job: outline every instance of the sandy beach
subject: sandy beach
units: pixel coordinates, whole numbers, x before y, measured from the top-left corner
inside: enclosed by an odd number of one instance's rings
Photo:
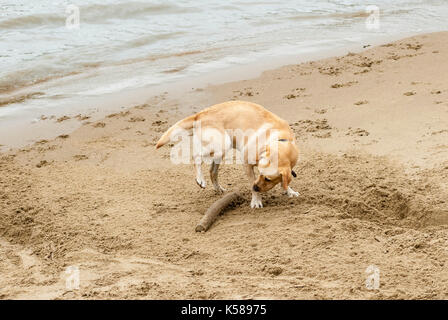
[[[96,120],[84,115],[40,119],[62,129],[69,122],[79,122],[82,126],[73,132],[0,153],[0,299],[362,299],[448,299],[448,205],[448,31],[416,36],[374,47],[366,46],[365,51],[287,66],[263,72],[258,78],[193,89],[182,95],[174,90],[153,97],[146,102]],[[219,197],[209,185],[204,191],[195,184],[193,166],[171,164],[169,146],[155,151],[155,143],[164,131],[178,120],[211,105],[229,100],[245,100],[259,103],[288,121],[295,132],[301,154],[292,185],[302,196],[288,199],[278,187],[263,196],[265,208],[253,210],[249,206],[250,194],[243,166],[225,164],[220,171],[221,184],[229,191],[239,191],[246,197],[243,204],[227,212],[205,233],[196,233],[194,229],[205,210]],[[365,285],[366,269],[373,264],[380,270],[380,288],[370,291]],[[65,270],[71,266],[79,267],[80,289],[67,291]]]

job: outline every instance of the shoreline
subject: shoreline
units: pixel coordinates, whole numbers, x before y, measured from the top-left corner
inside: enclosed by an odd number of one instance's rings
[[[256,79],[265,72],[296,64],[300,64],[344,55],[350,52],[359,53],[368,48],[418,35],[414,33],[402,33],[392,36],[377,36],[371,41],[364,43],[351,43],[341,44],[335,47],[302,53],[290,53],[273,57],[264,51],[255,61],[245,65],[234,65],[226,70],[222,69],[188,78],[183,78],[155,86],[128,89],[118,92],[89,97],[81,97],[62,107],[47,109],[27,107],[17,111],[7,105],[0,108],[4,113],[6,109],[15,114],[7,120],[0,116],[2,123],[0,130],[0,152],[4,152],[8,149],[13,149],[27,146],[43,139],[53,139],[62,134],[69,134],[82,126],[82,122],[70,120],[74,118],[84,118],[89,117],[90,121],[96,121],[104,118],[109,114],[129,109],[135,106],[145,104],[167,93],[178,98],[195,90],[203,90],[211,86],[240,81]],[[65,117],[69,117],[68,121],[57,121]],[[291,47],[291,51],[298,50]],[[54,120],[53,122],[43,120]]]

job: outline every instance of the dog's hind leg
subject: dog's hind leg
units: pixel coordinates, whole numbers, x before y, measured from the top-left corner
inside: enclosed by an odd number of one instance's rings
[[[206,186],[206,182],[202,172],[202,168],[201,167],[202,163],[202,159],[200,155],[194,157],[194,164],[196,175],[196,182],[201,188],[205,188]]]
[[[261,208],[263,207],[261,194],[253,189],[253,185],[255,181],[255,175],[253,169],[253,165],[248,164],[247,166],[246,164],[246,172],[248,176],[250,183],[251,190],[252,194],[251,204],[251,208]]]
[[[225,189],[221,187],[218,181],[218,172],[220,164],[214,161],[211,163],[210,170],[210,177],[214,187],[215,191],[220,194],[224,192],[225,190]]]

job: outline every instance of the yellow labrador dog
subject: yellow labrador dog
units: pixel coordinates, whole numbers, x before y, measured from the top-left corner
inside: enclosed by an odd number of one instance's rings
[[[245,165],[251,185],[252,195],[251,208],[263,208],[260,192],[266,192],[279,183],[289,197],[300,196],[289,185],[295,173],[292,169],[298,160],[298,149],[295,143],[294,135],[287,122],[259,105],[254,103],[242,101],[230,101],[212,106],[184,119],[179,121],[165,132],[156,145],[157,150],[170,141],[174,141],[176,136],[186,134],[193,137],[193,157],[196,174],[196,182],[201,188],[205,188],[206,182],[201,170],[201,164],[205,159],[211,162],[210,177],[216,191],[221,193],[225,190],[218,184],[218,169],[225,156],[235,149],[239,152],[241,163]],[[258,178],[255,177],[254,167],[257,167],[259,174]]]

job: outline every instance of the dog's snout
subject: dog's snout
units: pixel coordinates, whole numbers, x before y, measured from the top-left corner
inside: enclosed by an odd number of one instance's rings
[[[254,184],[253,189],[255,192],[259,192],[260,190],[260,189],[256,184],[255,186]]]

